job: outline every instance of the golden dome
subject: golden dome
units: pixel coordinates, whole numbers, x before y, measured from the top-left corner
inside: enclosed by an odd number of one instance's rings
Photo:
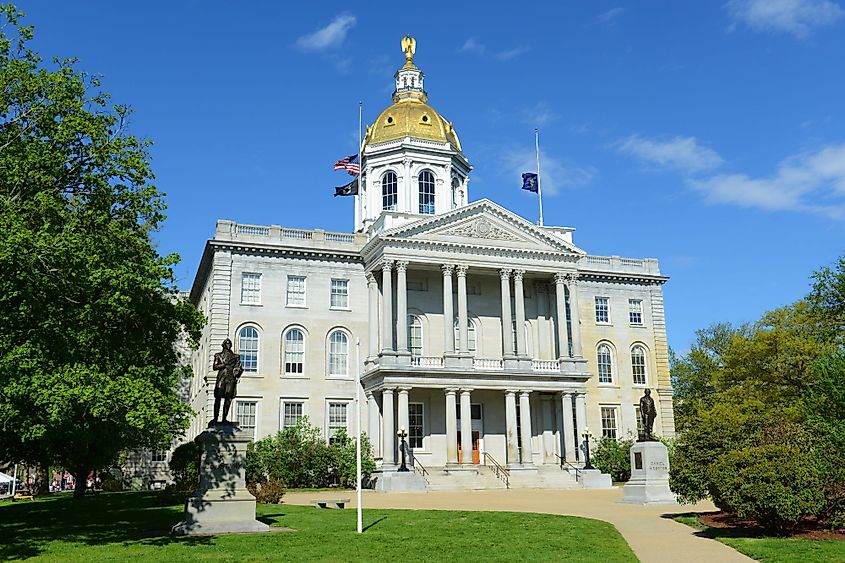
[[[393,104],[382,112],[372,126],[368,126],[364,144],[375,144],[408,137],[426,140],[451,143],[456,150],[461,151],[461,146],[452,124],[442,117],[434,108],[420,100],[411,98],[407,98]]]

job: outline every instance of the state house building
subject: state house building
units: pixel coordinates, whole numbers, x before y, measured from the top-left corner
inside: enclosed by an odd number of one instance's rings
[[[387,472],[399,463],[398,429],[407,428],[410,462],[436,476],[441,468],[471,467],[482,480],[486,467],[498,465],[535,474],[561,474],[561,464],[584,465],[581,438],[588,426],[594,437],[637,437],[637,404],[645,389],[651,389],[658,411],[655,433],[672,437],[674,427],[662,287],[667,278],[660,274],[657,260],[591,255],[574,243],[572,227],[541,227],[486,199],[472,201],[469,196],[470,165],[453,125],[428,104],[423,72],[413,63],[413,45],[396,77],[392,102],[366,130],[361,161],[362,182],[355,200],[355,233],[341,233],[244,224],[218,219],[213,238],[208,241],[189,297],[208,319],[198,350],[192,356],[191,406],[197,412],[189,439],[204,430],[212,415],[214,373],[211,360],[225,338],[231,337],[244,369],[232,415],[259,440],[306,417],[330,438],[340,427],[356,433],[353,403],[356,393],[356,342],[360,342],[362,429],[370,436],[377,463]],[[547,476],[543,483],[567,484]]]

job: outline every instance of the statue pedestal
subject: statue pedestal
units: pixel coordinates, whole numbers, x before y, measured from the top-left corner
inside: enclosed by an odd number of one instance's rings
[[[630,450],[631,464],[631,479],[623,486],[624,494],[623,499],[618,502],[634,504],[673,504],[677,502],[674,494],[669,489],[669,463],[667,447],[660,442],[652,441],[634,443]]]
[[[233,424],[221,424],[210,427],[194,440],[200,445],[201,454],[199,487],[186,501],[184,520],[173,527],[173,535],[199,535],[233,533],[268,532],[270,526],[256,520],[256,500],[245,487],[245,459],[247,446],[253,439],[242,430]]]

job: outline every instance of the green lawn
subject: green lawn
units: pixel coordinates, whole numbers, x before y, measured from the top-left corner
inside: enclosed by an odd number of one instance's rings
[[[756,560],[766,563],[804,562],[819,563],[831,562],[840,563],[845,561],[845,541],[841,540],[822,541],[807,539],[797,539],[766,537],[748,537],[729,530],[707,527],[700,523],[697,516],[691,515],[679,515],[675,520],[701,530],[703,534],[713,538]]]
[[[517,513],[404,510],[366,510],[364,516],[365,534],[355,534],[355,510],[327,510],[287,505],[258,505],[258,516],[265,522],[293,528],[296,532],[204,537],[172,538],[163,534],[181,518],[181,507],[163,502],[166,497],[159,493],[105,493],[79,502],[65,496],[34,501],[0,502],[0,559],[22,559],[32,557],[55,561],[208,561],[326,560],[337,561],[409,560],[414,561],[636,561],[636,557],[616,529],[610,523],[575,517]]]

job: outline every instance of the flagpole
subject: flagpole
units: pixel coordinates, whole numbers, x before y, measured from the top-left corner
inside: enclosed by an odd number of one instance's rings
[[[539,133],[538,128],[535,128],[535,147],[537,171],[538,198],[539,204],[539,226],[543,226],[543,213],[542,194],[540,170],[539,140]]]
[[[361,534],[363,530],[362,521],[362,479],[361,424],[360,375],[361,375],[360,362],[360,338],[356,338],[356,392],[355,396],[357,429],[356,438],[356,481],[357,503],[357,532]]]
[[[356,203],[362,224],[363,226],[364,216],[363,210],[364,204],[361,198],[364,197],[363,192],[363,185],[362,181],[364,172],[363,165],[363,148],[362,125],[362,101],[359,100],[359,127],[358,136],[359,144],[358,149],[359,173],[357,177],[358,184],[357,188]]]

